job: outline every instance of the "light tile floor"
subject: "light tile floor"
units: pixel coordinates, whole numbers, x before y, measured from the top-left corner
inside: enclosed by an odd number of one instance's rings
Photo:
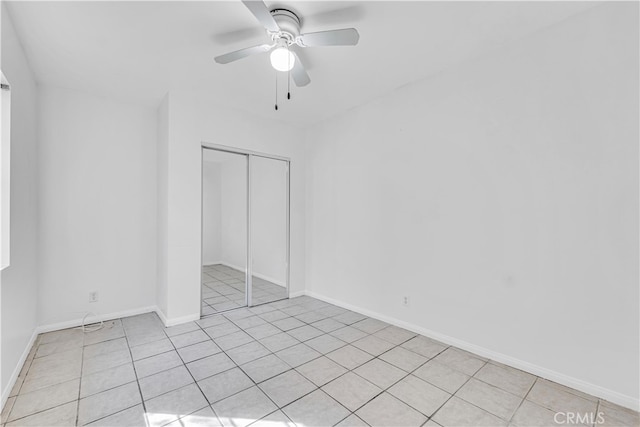
[[[202,316],[206,316],[245,306],[245,273],[227,266],[219,264],[203,266],[202,283]],[[252,304],[257,305],[280,300],[287,298],[287,292],[285,288],[263,279],[253,276],[252,281]]]
[[[638,426],[638,414],[607,402],[399,328],[306,296],[250,308],[242,308],[165,329],[154,312],[108,322],[103,329],[88,334],[74,328],[40,335],[3,410],[2,426],[90,425],[95,426],[295,426],[552,426],[555,412],[593,414],[586,425]]]

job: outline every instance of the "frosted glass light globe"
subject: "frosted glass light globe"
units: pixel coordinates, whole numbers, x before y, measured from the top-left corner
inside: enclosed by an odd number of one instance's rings
[[[287,48],[283,47],[278,47],[271,52],[270,56],[270,60],[273,67],[275,69],[278,71],[285,72],[290,70],[293,68],[295,61],[295,56]]]

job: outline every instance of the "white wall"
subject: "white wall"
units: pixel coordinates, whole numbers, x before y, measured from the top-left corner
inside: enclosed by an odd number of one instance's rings
[[[0,154],[0,257],[0,269],[3,269],[10,265],[10,198],[11,188],[10,184],[11,172],[11,97],[10,84],[0,69],[0,77],[2,85],[5,89],[0,90]]]
[[[36,179],[38,173],[36,162],[37,89],[34,77],[16,34],[5,5],[1,4],[1,68],[11,85],[12,104],[11,121],[11,213],[11,266],[2,270],[0,282],[1,298],[0,384],[3,404],[8,396],[11,384],[21,367],[19,363],[23,354],[29,350],[28,345],[37,324],[37,217],[38,208]]]
[[[221,175],[221,169],[219,164],[205,161],[203,164],[203,169],[202,173],[203,179],[203,216],[202,220],[203,232],[203,265],[209,265],[221,262]]]
[[[203,141],[290,157],[292,161],[292,218],[291,291],[296,292],[304,291],[304,146],[298,137],[299,133],[288,126],[203,101],[193,99],[178,93],[170,93],[169,98],[169,134],[168,167],[160,173],[167,174],[168,222],[167,231],[168,287],[168,305],[164,315],[171,322],[199,317],[201,253],[201,146]]]
[[[637,405],[639,372],[638,201],[638,3],[606,4],[538,33],[492,55],[459,66],[311,128],[307,134],[307,287],[311,292],[462,341],[530,369],[626,405]],[[410,297],[409,308],[401,305],[404,294]]]
[[[62,89],[44,87],[39,90],[39,149],[38,158],[40,199],[39,233],[40,279],[39,300],[40,324],[49,324],[81,318],[86,311],[104,314],[155,306],[157,247],[157,195],[156,174],[157,116],[153,109],[125,104]],[[95,290],[99,292],[99,303],[88,303],[88,293]]]
[[[168,160],[169,138],[169,98],[167,94],[163,100],[157,110],[157,119],[158,125],[157,134],[158,138],[157,145],[157,160],[156,171],[157,193],[157,201],[156,210],[157,226],[156,230],[157,234],[157,264],[156,268],[157,282],[155,291],[157,306],[162,313],[166,313],[168,304],[168,193]]]

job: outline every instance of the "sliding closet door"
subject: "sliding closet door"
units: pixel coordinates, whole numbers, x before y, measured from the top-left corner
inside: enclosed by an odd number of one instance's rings
[[[289,180],[288,171],[289,163],[286,161],[251,155],[250,160],[250,214],[251,280],[249,305],[256,305],[288,298],[289,259],[289,215]]]
[[[202,317],[247,305],[246,281],[248,252],[248,155],[232,153],[210,149],[203,149],[202,182],[202,292],[201,297]]]

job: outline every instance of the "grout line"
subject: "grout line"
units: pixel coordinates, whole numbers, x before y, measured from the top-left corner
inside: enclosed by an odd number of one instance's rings
[[[407,374],[396,381],[389,386],[385,388],[379,393],[371,399],[354,411],[354,413],[376,398],[382,394],[386,392],[406,405],[427,417],[427,419],[425,422],[429,420],[430,416],[422,412],[408,403],[398,398],[388,391],[391,388],[411,375],[418,369],[445,351],[450,347],[446,347],[410,372],[408,372],[394,365],[379,358],[379,356],[385,354],[407,342],[419,335],[417,334],[386,351],[375,357],[369,361],[351,370],[354,374],[359,376],[369,382],[369,380],[358,374],[358,373],[354,371],[365,364],[369,363],[373,360],[377,359],[394,367]],[[422,381],[425,381],[417,377],[416,377]],[[378,388],[382,388],[375,384]],[[431,384],[426,381],[426,383]],[[405,350],[412,351],[407,349]],[[427,357],[422,355],[420,356]]]
[[[77,402],[76,417],[76,424],[77,426],[79,415],[79,408],[80,398],[82,378],[82,374],[84,359],[84,343],[85,335],[83,335],[83,345],[79,348],[81,348],[81,373],[80,377],[71,379],[72,380],[64,381],[61,383],[72,381],[78,378],[79,384],[78,399],[74,401]],[[74,402],[69,400],[69,402],[65,402],[50,408],[45,409],[41,411],[38,411],[20,418],[16,420],[21,419],[47,411]],[[112,338],[107,340],[95,342],[88,346],[100,344],[106,342],[116,340],[122,338],[126,338],[126,332],[125,328],[123,326],[123,333],[125,333],[123,337]],[[100,391],[99,393],[95,393],[89,396],[94,396],[103,392],[109,391],[119,387],[125,385],[133,383],[132,381],[126,383]],[[92,421],[92,422],[100,420],[112,415],[116,414],[129,409],[137,405],[136,405],[122,409],[113,413],[97,419]],[[97,371],[91,374],[90,375],[121,366],[125,365],[126,363],[118,365]],[[41,345],[38,340],[34,347]],[[68,330],[76,329],[75,327],[63,329]],[[52,353],[51,355],[41,356],[44,357],[50,356],[58,353]],[[134,371],[135,373],[135,365],[133,365]],[[131,349],[128,346],[128,341],[127,344],[128,349]],[[114,352],[104,353],[109,354]],[[37,389],[32,392],[38,391]],[[57,384],[53,384],[53,386]],[[121,326],[122,328],[122,321]]]
[[[75,425],[79,425],[79,415],[80,403],[82,387],[82,383],[84,364],[84,349],[85,335],[86,333],[83,327],[82,344],[81,350],[80,367],[80,376],[78,390],[78,395],[76,409],[76,414]]]
[[[537,377],[534,376],[534,380],[523,397],[517,396],[521,399],[520,402],[515,409],[507,421],[510,425],[511,422],[522,405],[525,402],[526,398],[537,381]],[[493,386],[498,388],[498,389],[506,392],[509,393],[509,392],[499,387],[495,386]],[[481,382],[482,380],[477,379]]]
[[[182,357],[178,351],[178,349],[170,338],[170,337],[167,336],[171,344],[179,358],[182,363],[182,365],[186,370],[191,377],[193,381],[193,385],[194,383],[198,389],[205,400],[208,404],[208,407],[211,407],[212,411],[215,416],[215,412],[211,406],[211,402],[210,402],[195,378],[187,366],[187,364]],[[198,323],[194,322],[198,327],[200,331],[204,332],[207,337],[212,340],[206,333]],[[179,420],[185,417],[187,415],[183,415],[178,417],[177,420]],[[166,394],[174,391],[178,389],[174,389],[162,394]],[[201,408],[197,410],[191,413],[191,414],[199,411],[205,408]],[[187,384],[189,385],[183,386],[186,387],[192,384]],[[167,335],[165,331],[163,330],[166,336]],[[182,335],[180,334],[179,334],[175,336]],[[219,349],[224,352],[221,348]],[[203,359],[202,357],[201,359],[197,359],[199,360]],[[155,398],[159,396],[155,396],[154,398]],[[143,400],[144,402],[144,398],[143,396]],[[195,343],[198,344],[200,343]],[[189,346],[184,346],[187,347]],[[219,353],[214,353],[217,354]]]
[[[131,349],[128,338],[127,331],[124,324],[121,319],[121,326],[124,333],[124,337],[127,348],[129,350],[129,354],[131,358],[131,364],[134,371],[135,381],[140,395],[143,412],[145,423],[149,424],[146,415],[146,408],[141,389],[138,376]],[[110,416],[136,406],[137,404],[130,407],[106,416]],[[128,383],[129,384],[133,382]]]
[[[263,391],[253,379],[250,375],[248,375],[246,371],[242,369],[240,365],[239,365],[230,357],[229,356],[225,350],[223,349],[214,341],[214,345],[215,343],[230,361],[231,360],[242,373],[253,383],[253,387],[258,387],[258,388],[276,407],[276,408],[280,409],[279,405],[275,402],[273,400],[268,394]],[[210,402],[208,398],[204,392],[200,389],[201,392],[209,404],[209,405],[214,413],[218,419],[220,418],[215,410],[212,405],[218,401],[214,402]],[[238,392],[219,400],[220,401],[235,395],[243,391],[244,391],[252,387],[248,387],[247,389],[244,389]],[[277,357],[277,355],[276,355],[267,348],[268,352],[269,350],[271,355],[272,354]],[[232,368],[230,369],[222,372],[225,372],[236,368]],[[200,328],[204,331],[200,325],[196,323]],[[221,372],[219,373],[211,376],[219,375],[217,374],[223,373]],[[266,357],[269,355],[266,355],[262,357]],[[257,342],[259,341],[255,340],[253,340]],[[290,370],[286,370],[288,371],[284,371],[287,372]],[[285,372],[278,374],[279,375],[283,373]],[[257,360],[259,359],[255,359],[253,360]],[[283,361],[285,364],[287,363]],[[198,387],[200,388],[199,384]],[[195,377],[194,380],[195,382]],[[196,383],[197,385],[197,380]]]
[[[598,421],[597,423],[598,418],[599,410],[600,412],[601,399],[598,399],[597,406],[596,404],[596,409],[593,419],[592,417],[593,424],[592,422],[591,427],[597,427]]]
[[[265,418],[270,416],[274,414],[279,411],[284,415],[286,419],[293,423],[293,422],[284,411],[282,411],[276,404],[277,409],[269,413],[261,418],[257,420],[252,421],[251,423],[247,425],[247,427],[252,426],[259,422]]]
[[[41,390],[45,388],[54,386],[60,384],[78,379],[79,382],[78,397],[74,402],[77,402],[76,413],[76,425],[79,420],[79,408],[81,392],[82,384],[82,376],[84,360],[84,342],[86,334],[85,332],[82,337],[83,342],[81,347],[79,347],[81,350],[81,356],[80,360],[81,368],[80,376],[78,377],[45,387],[40,388],[27,393],[27,394]],[[74,401],[68,401],[40,411],[38,411],[12,421],[16,421],[34,415],[66,405]],[[112,390],[118,387],[128,384],[132,383],[134,381],[130,381],[130,382],[106,389],[88,396],[85,396],[85,398],[99,394],[106,391]],[[92,375],[110,369],[125,365],[126,363],[118,365],[97,371],[88,375]],[[99,344],[105,342],[112,341],[123,337],[118,337],[107,340],[89,344],[89,346]],[[34,348],[39,347],[40,343],[38,338],[38,342],[34,343]],[[54,355],[65,351],[53,353],[40,358],[42,358]],[[73,327],[64,329],[65,330],[72,330],[77,328]],[[114,414],[110,414],[106,416],[99,419],[102,419]],[[32,369],[31,368],[31,364],[29,364],[28,370]],[[123,409],[124,410],[131,409],[131,407]],[[36,360],[33,358],[32,362]],[[123,410],[115,412],[118,413]],[[104,354],[110,354],[111,352]],[[97,419],[92,421],[97,421]],[[26,379],[26,373],[25,376]]]
[[[25,365],[21,368],[18,377],[19,379],[20,375],[26,366],[26,369],[22,381],[15,395],[16,399],[20,394],[32,365],[35,359],[36,353],[37,355],[37,350],[40,344],[40,333],[36,338],[31,349],[30,350],[25,361]],[[7,415],[7,421],[10,414],[13,409],[13,405],[11,409]],[[33,350],[33,357],[30,358],[30,355]],[[10,395],[13,390],[10,390],[9,393]]]
[[[15,403],[19,396],[24,396],[29,394],[35,392],[42,390],[48,387],[50,387],[67,382],[75,380],[77,378],[73,378],[73,379],[65,381],[45,387],[38,389],[22,394],[20,394],[24,381],[19,388],[18,394],[14,395],[15,400],[13,405],[7,416],[6,420],[4,425],[10,422],[12,423],[44,412],[74,402],[70,401],[59,404],[52,407],[48,408],[28,414],[22,417],[17,418],[13,420],[9,421],[9,418],[15,407]],[[26,362],[21,370],[25,368],[27,362],[29,362],[27,369],[24,376],[25,381],[31,367],[31,366],[35,360],[35,355],[40,344],[40,333],[33,346],[34,352],[34,356],[30,362],[28,357]],[[50,355],[56,354],[55,352]],[[41,357],[46,357],[45,355]]]
[[[456,394],[469,382],[472,377],[473,376],[469,376],[469,377],[455,392],[450,394],[450,396],[447,400],[434,411],[430,418],[430,419],[434,417],[455,395],[457,398]],[[484,411],[488,413],[488,411],[482,410]],[[486,364],[488,362],[485,362],[485,366]],[[448,348],[451,347],[450,345]],[[443,352],[445,351],[444,349]]]
[[[296,372],[303,376],[306,380],[312,383],[316,388],[312,391],[303,395],[291,402],[284,406],[290,405],[299,400],[316,391],[319,390],[325,394],[330,398],[335,401],[341,406],[345,408],[349,413],[345,419],[352,415],[356,416],[358,415],[354,413],[382,394],[387,390],[398,382],[410,375],[411,374],[399,368],[403,373],[407,373],[402,378],[391,385],[385,389],[383,389],[372,383],[367,379],[363,377],[354,371],[365,364],[370,362],[375,359],[378,359],[379,356],[389,351],[414,338],[415,336],[411,337],[399,344],[390,343],[395,346],[377,356],[375,356],[363,350],[358,348],[359,350],[364,352],[374,357],[363,364],[352,369],[348,369],[342,374],[319,387],[317,386],[302,374],[295,368]],[[352,411],[348,408],[347,408],[339,401],[322,389],[325,385],[334,381],[345,375],[351,372],[369,383],[382,390],[370,399]],[[346,343],[345,345],[330,351],[329,353],[321,354],[321,356],[308,361],[298,366],[298,367],[311,362],[320,358],[321,357],[327,357],[328,354],[353,343]],[[363,331],[368,336],[374,335],[375,333],[370,333]],[[341,365],[329,358],[331,360],[336,363],[343,368],[346,368]],[[405,404],[410,407],[412,407],[405,402],[401,401]],[[329,335],[329,332],[325,332],[324,335]],[[427,416],[425,422],[430,418]],[[343,341],[335,337],[332,337],[341,341]],[[366,338],[366,336],[362,338],[360,339]],[[442,350],[443,352],[446,348]],[[381,330],[387,327],[380,329]],[[391,365],[395,367],[395,365]],[[421,413],[420,411],[417,412]]]
[[[317,390],[321,390],[321,388],[317,386],[312,382],[297,371],[296,367],[291,367],[287,370],[262,381],[259,383],[262,383],[278,376],[286,373],[291,371],[292,370],[296,372],[297,374],[302,376],[307,381],[314,386],[314,389],[307,393],[306,393],[283,406],[282,407],[275,402],[272,398],[259,387],[258,383],[257,383],[243,370],[241,366],[235,365],[244,373],[245,373],[254,384],[256,386],[261,390],[263,394],[264,394],[273,402],[275,406],[281,410],[285,407],[292,404],[297,401],[314,392]],[[283,351],[294,346],[299,344],[294,344],[294,345],[281,349],[276,352],[272,352],[271,350],[267,348],[271,353],[272,354],[281,360],[287,365],[290,366],[287,362],[283,360],[275,353]],[[304,364],[309,363],[319,358],[324,356],[325,355],[318,353],[320,354],[319,356],[309,360],[298,366],[302,366]],[[282,330],[270,322],[266,321],[273,326],[283,331],[279,333],[284,333],[291,337],[291,335],[287,334],[287,331]],[[238,393],[235,393],[235,394],[225,397],[225,399],[232,396]],[[227,318],[228,321],[229,319],[232,323],[236,323],[232,320]],[[283,320],[285,319],[278,319],[273,321],[275,322],[279,320]],[[329,333],[323,331],[325,335]],[[261,344],[259,340],[254,340]],[[238,321],[238,320],[242,320],[243,318],[239,319],[235,319]],[[262,357],[266,357],[269,355],[266,355]],[[299,342],[300,345],[303,342]],[[293,328],[289,330],[296,329],[294,328]],[[315,311],[313,310],[308,310],[311,311]],[[292,316],[287,316],[290,317],[294,317]],[[252,316],[248,316],[246,317],[250,317]],[[241,328],[243,331],[245,330]],[[314,350],[315,352],[315,349],[311,349]],[[249,363],[251,362],[246,362]]]
[[[115,412],[101,417],[91,421],[89,424],[93,423],[97,421],[102,420],[109,417],[113,415],[115,415],[130,409],[140,404],[135,404],[135,405],[124,408],[119,410]],[[106,392],[125,385],[131,384],[135,381],[131,381],[126,383],[119,386],[104,390]],[[102,392],[91,395],[92,396],[102,393]],[[86,396],[84,399],[90,396]],[[76,420],[76,425],[78,425],[77,422]]]
[[[534,380],[531,385],[528,389],[521,401],[517,407],[508,421],[510,424],[513,419],[520,408],[525,401],[527,396],[528,396],[531,391],[536,383],[538,379],[538,377],[534,377]]]
[[[68,404],[70,403],[77,402],[77,400],[72,400],[54,406],[46,409],[37,411],[19,418],[15,419],[11,421],[6,421],[5,424],[1,424],[4,426],[6,424],[10,423],[14,423],[17,421],[24,420],[24,419],[32,416],[37,415],[50,410],[55,409]],[[68,380],[71,381],[73,380]]]
[[[238,270],[232,269],[237,275],[230,275],[217,269],[216,271],[224,276],[229,276],[230,278],[225,277],[219,279],[212,275],[208,274],[211,271],[206,271],[203,267],[203,273],[212,278],[215,279],[214,282],[203,282],[202,285],[226,298],[228,302],[232,302],[239,305],[238,306],[223,310],[217,310],[211,305],[207,303],[212,309],[218,313],[221,313],[233,310],[237,308],[248,307],[237,303],[241,299],[233,300],[206,285],[209,283],[219,283],[231,288],[243,295],[247,292],[242,292],[242,286],[235,287],[234,285],[244,284],[245,282],[241,279],[245,276]],[[268,301],[262,301],[258,304],[253,305],[252,307],[288,299],[286,295],[282,296],[276,294],[282,293],[282,287],[279,286],[267,281],[268,285],[263,285],[271,288],[276,287],[278,288],[272,292],[266,291],[276,298],[276,299]],[[260,291],[264,291],[261,284],[261,286],[255,288]],[[202,288],[201,291],[201,302],[205,300],[202,296]],[[208,316],[209,315],[201,315],[201,318]],[[213,304],[225,304],[226,302]],[[226,295],[232,295],[234,292]]]

